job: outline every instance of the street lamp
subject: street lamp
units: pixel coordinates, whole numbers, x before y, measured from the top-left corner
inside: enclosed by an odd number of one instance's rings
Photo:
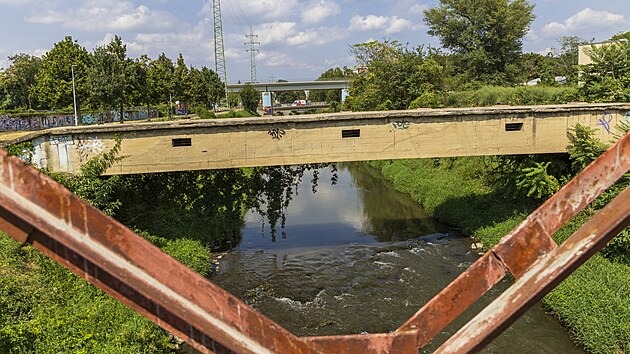
[[[77,110],[76,93],[75,86],[74,67],[77,65],[71,65],[72,77],[73,100],[74,114],[74,120],[75,126],[78,126],[78,117]]]

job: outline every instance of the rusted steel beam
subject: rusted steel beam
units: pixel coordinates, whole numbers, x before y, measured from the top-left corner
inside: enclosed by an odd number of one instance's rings
[[[205,352],[230,350],[245,353],[283,352],[300,353],[314,352],[301,340],[213,283],[189,269],[122,225],[81,200],[44,174],[16,159],[8,157],[4,151],[0,150],[0,216],[3,220],[0,226],[17,240],[30,242],[35,247],[166,329],[175,333]],[[217,342],[224,346],[217,348]]]
[[[490,251],[474,263],[463,273],[424,306],[411,318],[398,329],[395,333],[416,332],[417,336],[416,342],[419,348],[426,345],[432,338],[443,330],[448,324],[462,313],[480,297],[495,285],[498,281],[502,279],[507,271],[500,261]]]
[[[585,224],[559,247],[542,258],[507,290],[463,327],[437,350],[436,353],[466,353],[479,351],[513,323],[532,306],[581,265],[602,248],[614,237],[625,228],[630,226],[630,186],[618,196]]]
[[[416,336],[415,332],[409,332],[405,333],[370,334],[364,335],[343,335],[315,337],[302,337],[309,345],[324,353],[346,354],[365,353],[377,354],[396,353],[417,353]]]
[[[541,206],[489,251],[424,306],[397,330],[397,332],[418,331],[418,344],[420,348],[426,344],[501,279],[496,269],[506,269],[519,278],[541,257],[557,247],[550,236],[592,201],[630,169],[630,134],[627,134]],[[483,286],[473,286],[473,279],[478,279]],[[490,265],[490,258],[497,260]],[[484,274],[487,270],[491,274]]]

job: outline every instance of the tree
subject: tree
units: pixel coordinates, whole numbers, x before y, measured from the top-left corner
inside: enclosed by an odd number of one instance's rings
[[[36,107],[38,103],[34,91],[36,82],[35,78],[40,68],[42,62],[41,58],[22,53],[7,57],[11,64],[5,71],[0,74],[3,78],[2,85],[6,92],[8,101],[2,104],[3,108],[11,109],[20,108],[32,109]]]
[[[128,102],[138,106],[144,104],[147,106],[147,112],[150,112],[150,92],[148,82],[148,69],[150,60],[146,54],[144,54],[139,58],[128,62],[127,72],[128,76],[127,92],[126,94]]]
[[[123,108],[124,103],[125,87],[127,84],[127,71],[126,46],[123,45],[120,37],[116,36],[109,44],[95,48],[92,58],[93,64],[89,71],[89,80],[93,98],[95,103],[108,111],[120,106],[121,112],[120,121],[123,122],[124,116]]]
[[[153,104],[164,103],[169,102],[174,89],[172,76],[173,78],[175,68],[173,63],[163,52],[158,58],[150,63],[147,73],[147,80],[150,91],[149,95]]]
[[[240,95],[241,101],[243,105],[246,110],[252,113],[256,113],[257,111],[259,100],[259,94],[255,88],[251,84],[246,84],[240,91]]]
[[[206,109],[213,108],[220,100],[224,94],[224,87],[217,74],[213,71],[204,66],[203,66],[201,70],[191,67],[189,74],[189,86],[187,94],[193,104],[202,106]]]
[[[439,6],[430,8],[424,11],[424,22],[429,28],[428,34],[439,38],[444,48],[450,49],[458,55],[459,63],[469,77],[486,83],[501,84],[515,82],[518,75],[518,65],[522,48],[522,41],[534,19],[533,8],[526,0],[482,0],[478,1],[456,0],[440,0]]]
[[[587,52],[593,63],[582,67],[584,76],[580,79],[585,83],[581,86],[580,91],[585,100],[592,102],[626,102],[630,100],[630,42],[626,41],[619,42],[607,43],[600,46],[593,46],[587,48]]]
[[[613,36],[612,36],[611,40],[621,40],[626,39],[624,40],[630,41],[630,31],[624,33],[622,32],[621,32]]]
[[[351,49],[360,65],[365,65],[368,70],[367,75],[359,75],[354,78],[350,90],[351,94],[346,102],[352,109],[357,111],[374,110],[407,109],[414,100],[421,96],[427,97],[443,89],[443,67],[437,63],[429,52],[420,47],[409,50],[396,41],[386,41],[382,42],[376,41],[354,45]]]
[[[188,102],[190,100],[189,91],[190,93],[189,70],[186,65],[182,54],[180,53],[177,60],[177,63],[174,70],[173,79],[174,95],[180,101]]]
[[[52,49],[43,56],[40,69],[35,78],[37,83],[35,87],[35,91],[39,100],[46,108],[57,109],[63,109],[69,107],[73,104],[72,81],[72,66],[74,66],[75,82],[77,101],[77,109],[80,110],[81,102],[88,100],[90,96],[90,88],[87,77],[88,69],[90,66],[91,58],[86,49],[78,44],[71,36],[66,36],[63,41],[56,43]]]

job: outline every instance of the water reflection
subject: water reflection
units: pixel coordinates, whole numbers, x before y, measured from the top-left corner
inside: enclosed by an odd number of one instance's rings
[[[367,222],[365,226],[366,232],[375,236],[377,240],[381,242],[405,240],[446,231],[446,227],[428,216],[424,209],[408,195],[395,190],[388,181],[384,179],[380,172],[366,164],[360,163],[347,164],[347,168],[358,191],[362,202],[363,213]]]

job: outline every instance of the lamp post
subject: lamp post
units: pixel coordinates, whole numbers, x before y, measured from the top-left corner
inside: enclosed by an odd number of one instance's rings
[[[72,77],[73,100],[74,114],[74,120],[75,126],[78,126],[78,119],[77,108],[76,95],[75,84],[74,69],[75,65],[71,65]]]

